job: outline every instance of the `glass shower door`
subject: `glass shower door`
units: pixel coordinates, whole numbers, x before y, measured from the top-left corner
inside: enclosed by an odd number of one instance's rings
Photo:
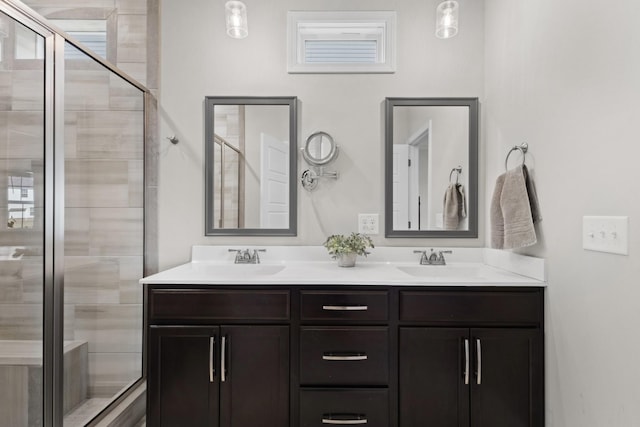
[[[41,426],[43,422],[43,311],[44,289],[44,222],[45,108],[45,39],[0,10],[0,186],[2,190],[0,194],[0,424],[10,426]]]

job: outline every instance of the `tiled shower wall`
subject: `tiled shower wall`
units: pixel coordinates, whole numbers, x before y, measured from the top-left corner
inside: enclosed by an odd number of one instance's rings
[[[141,375],[142,323],[142,291],[137,282],[143,274],[143,259],[146,248],[145,273],[153,272],[157,264],[155,217],[157,182],[155,162],[155,111],[143,112],[143,93],[131,88],[122,80],[93,62],[66,62],[65,130],[65,340],[83,340],[89,342],[89,390],[91,396],[110,396]],[[108,31],[107,60],[153,90],[157,87],[157,38],[146,35],[157,30],[157,0],[25,0],[27,5],[48,19],[106,19]],[[41,288],[31,292],[28,283],[20,288],[7,288],[0,292],[0,300],[11,298],[11,306],[5,305],[0,316],[0,339],[41,339],[42,324],[41,305]],[[21,110],[22,117],[13,112],[0,120],[18,120],[17,125],[0,123],[0,128],[23,129],[13,134],[25,139],[30,137],[42,144],[42,129],[36,129],[40,122],[30,123],[27,100],[21,99],[19,105],[9,105],[11,89],[42,77],[26,70],[12,79],[0,78],[0,103],[8,110]],[[150,125],[146,134],[143,130],[145,118]],[[145,136],[147,140],[146,153],[141,145]]]

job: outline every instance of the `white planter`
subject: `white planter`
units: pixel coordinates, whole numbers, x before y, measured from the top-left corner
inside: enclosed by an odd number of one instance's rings
[[[341,254],[337,256],[338,266],[343,267],[353,267],[355,266],[357,254],[353,252],[350,253],[342,254]]]

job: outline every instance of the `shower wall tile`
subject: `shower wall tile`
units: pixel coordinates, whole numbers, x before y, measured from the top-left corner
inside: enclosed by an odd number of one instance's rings
[[[31,70],[19,70],[13,71],[12,82],[12,111],[44,111],[44,61],[37,61],[37,65],[34,63]]]
[[[65,165],[65,206],[70,207],[130,207],[129,165],[127,161],[72,160],[66,160]]]
[[[90,377],[89,394],[92,397],[110,397],[121,390],[125,386],[132,383],[140,377],[142,372],[142,362],[141,353],[89,353],[89,373]]]
[[[0,70],[0,111],[7,111],[12,109],[12,71],[4,71]]]
[[[77,304],[75,308],[75,329],[74,340],[89,341],[89,352],[113,353],[140,352],[142,344],[142,306],[138,304],[127,305],[121,304],[105,304],[83,305]]]
[[[2,271],[6,269],[6,264],[13,261],[0,261],[0,300],[4,303],[19,303],[23,301],[23,279],[17,275],[12,274],[10,275],[4,275]]]
[[[42,112],[26,112],[22,111],[14,112],[8,112],[0,111],[0,123],[6,133],[2,135],[6,143],[0,146],[0,157],[10,159],[23,159],[43,156],[44,132],[44,116]]]
[[[120,15],[118,18],[118,63],[123,62],[146,62],[147,20],[146,15]]]
[[[77,151],[76,153],[77,143],[77,112],[66,111],[65,114],[64,135],[65,135],[64,147],[65,153],[65,159],[73,159],[77,157]]]
[[[64,298],[66,304],[96,304],[100,303],[105,304],[109,303],[114,304],[119,303],[120,297],[120,277],[118,260],[113,258],[72,257],[65,257],[65,291]]]
[[[138,161],[132,161],[128,162],[128,175],[129,179],[128,186],[129,193],[128,204],[129,207],[136,207],[140,208],[144,207],[144,161],[140,160]]]
[[[98,111],[94,112],[78,112],[76,154],[78,158],[93,159],[143,159],[142,141],[144,137],[144,116],[142,111]]]
[[[29,426],[28,411],[29,413],[29,368],[26,366],[0,366],[0,414],[2,414],[2,424],[8,426]]]
[[[98,70],[92,69],[72,69],[66,70],[65,87],[65,111],[109,110],[110,95],[109,90],[109,72],[102,68]],[[97,66],[95,62],[91,61],[85,61],[92,67]]]
[[[147,14],[147,0],[115,0],[116,6],[118,13],[123,14]]]
[[[43,308],[41,304],[0,304],[0,340],[38,340],[42,339],[42,312]]]
[[[111,106],[115,109],[122,109],[141,110],[142,106],[141,98],[142,92],[138,90],[137,95],[132,93],[131,86],[120,78],[112,74],[111,99]],[[143,62],[118,62],[118,67],[128,75],[145,86],[147,78],[147,64]],[[121,89],[126,87],[126,91]]]
[[[93,209],[81,208],[68,208],[64,211],[66,216],[65,229],[65,256],[130,256],[143,255],[143,208],[97,208]]]
[[[139,279],[143,277],[143,259],[142,255],[137,257],[119,257],[120,269],[120,283],[119,287],[120,293],[120,304],[142,304],[143,300],[143,290],[142,285],[139,284]]]
[[[76,8],[86,8],[89,3],[92,8],[115,8],[115,0],[92,0],[89,2],[87,0],[29,0],[25,2],[34,9],[46,7],[52,8],[54,7],[67,9]]]

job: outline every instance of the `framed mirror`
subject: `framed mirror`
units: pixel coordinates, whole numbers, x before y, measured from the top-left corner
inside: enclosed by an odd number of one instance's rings
[[[385,104],[385,237],[478,238],[478,98],[387,98]]]
[[[205,97],[205,235],[250,235],[295,236],[297,232],[296,206],[297,142],[297,97]]]

